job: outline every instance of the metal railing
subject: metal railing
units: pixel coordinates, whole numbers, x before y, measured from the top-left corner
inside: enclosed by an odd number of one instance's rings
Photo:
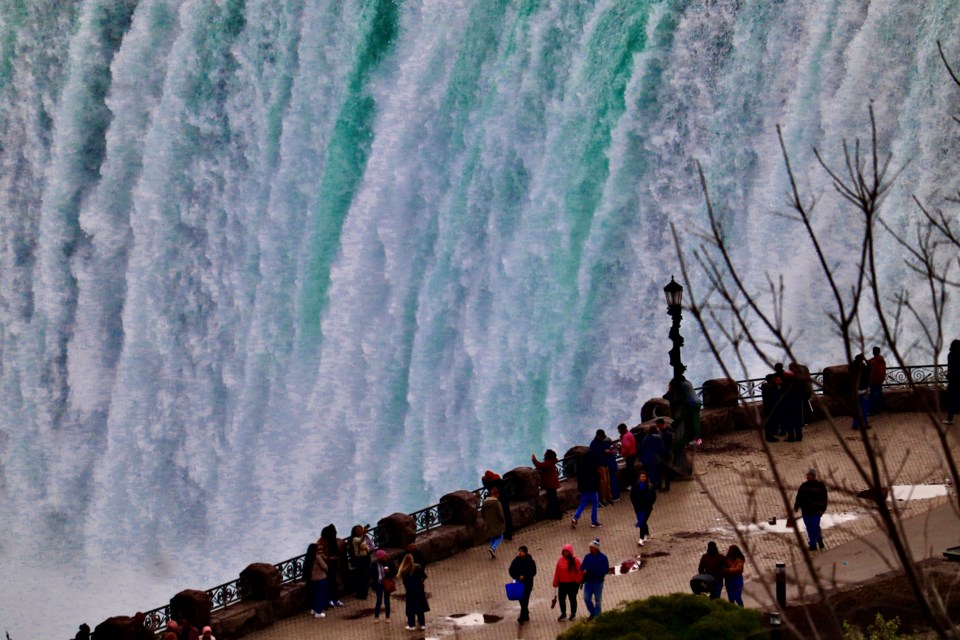
[[[884,383],[886,387],[941,384],[946,383],[946,370],[944,365],[926,365],[922,366],[888,368]],[[451,516],[450,505],[442,501],[410,514],[415,521],[417,535],[439,526]],[[207,590],[214,612],[241,601],[243,589],[240,578]],[[282,577],[281,584],[302,580],[306,553],[275,564]],[[147,611],[144,626],[157,634],[162,633],[171,619],[170,605]],[[740,400],[759,400],[761,396],[760,387],[765,378],[736,381]],[[577,461],[575,455],[557,460],[557,470],[561,480],[572,478],[577,474]],[[377,547],[386,546],[390,542],[388,533],[382,526],[372,527],[368,532]],[[811,379],[815,393],[822,393],[823,383],[823,372],[811,373]],[[488,488],[482,487],[472,491],[480,498],[481,504],[488,494]],[[515,494],[514,486],[510,479],[505,479],[508,495]],[[695,391],[702,397],[702,386]],[[622,460],[621,455],[617,453],[618,462]]]
[[[902,367],[888,367],[883,387],[900,387],[912,385],[922,385],[945,384],[946,380],[946,369],[944,365],[926,365],[922,366]],[[745,380],[737,381],[738,395],[741,400],[759,400],[761,396],[761,385],[765,382],[765,377]],[[814,393],[821,394],[823,387],[823,371],[810,374]],[[702,387],[695,390],[702,399]]]

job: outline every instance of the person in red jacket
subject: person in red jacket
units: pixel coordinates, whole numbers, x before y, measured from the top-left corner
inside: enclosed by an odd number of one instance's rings
[[[635,471],[637,456],[637,444],[634,436],[625,423],[618,424],[618,430],[620,437],[620,452],[625,462],[625,486],[630,487],[635,483]]]
[[[575,556],[572,544],[567,544],[562,547],[561,555],[557,563],[553,579],[553,586],[557,592],[561,614],[558,618],[559,622],[567,619],[567,600],[569,600],[570,608],[569,620],[574,621],[577,611],[577,595],[582,578],[580,559]]]
[[[547,449],[544,454],[544,461],[540,463],[534,453],[531,457],[533,464],[539,471],[541,475],[540,482],[541,487],[545,490],[547,501],[547,517],[554,520],[558,520],[562,519],[562,513],[558,499],[557,492],[560,487],[559,474],[557,468],[557,461],[558,457],[555,451],[551,449]]]

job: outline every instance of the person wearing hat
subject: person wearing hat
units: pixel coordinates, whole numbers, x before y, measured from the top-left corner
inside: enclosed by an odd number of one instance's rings
[[[800,511],[808,536],[808,549],[812,551],[825,548],[822,537],[820,522],[828,504],[828,493],[825,484],[817,479],[817,470],[811,467],[807,472],[805,482],[800,485],[795,499],[794,506],[795,511]]]
[[[380,614],[382,605],[385,615],[385,622],[390,623],[391,605],[391,593],[395,590],[394,571],[393,566],[389,563],[387,552],[379,548],[374,554],[374,561],[371,565],[370,572],[370,582],[376,596],[376,601],[374,611],[374,623],[380,623]]]
[[[205,626],[202,630],[201,640],[216,640],[212,633],[212,628],[209,626]]]
[[[598,537],[589,544],[589,552],[581,562],[582,581],[584,594],[584,600],[589,613],[588,620],[592,620],[602,612],[601,605],[604,581],[610,567],[608,559],[600,550],[600,540]]]

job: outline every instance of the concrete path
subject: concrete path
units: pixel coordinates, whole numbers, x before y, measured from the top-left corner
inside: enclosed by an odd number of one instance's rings
[[[773,486],[771,468],[758,435],[738,432],[707,442],[696,452],[696,481],[674,484],[671,492],[660,495],[650,520],[652,539],[642,548],[638,547],[634,516],[626,493],[618,504],[600,510],[601,529],[592,529],[586,516],[574,531],[568,521],[539,523],[516,533],[512,542],[505,542],[498,558],[492,559],[483,545],[427,567],[430,604],[426,631],[404,631],[403,600],[396,599],[391,623],[373,624],[372,601],[349,600],[322,620],[302,614],[249,637],[253,640],[306,639],[452,638],[526,640],[555,638],[569,623],[557,622],[558,610],[550,610],[553,571],[562,545],[571,542],[581,558],[596,536],[613,565],[640,557],[640,570],[607,578],[602,600],[605,611],[624,601],[675,592],[689,592],[689,581],[709,540],[716,540],[723,552],[731,544],[739,544],[748,557],[744,598],[746,605],[766,610],[773,608],[773,577],[776,562],[787,563],[789,601],[812,592],[803,562],[804,546],[784,523],[796,489],[810,466],[816,467],[830,489],[829,521],[825,518],[824,538],[828,548],[813,555],[816,567],[841,585],[863,581],[895,569],[894,555],[868,504],[855,494],[867,487],[842,449],[845,444],[860,461],[865,459],[859,433],[849,430],[847,419],[833,427],[825,421],[807,427],[802,443],[772,443],[776,468],[790,488],[786,501]],[[954,489],[943,485],[948,475],[934,430],[925,415],[892,414],[875,417],[870,433],[882,450],[894,485],[932,485],[923,490],[949,489],[949,495],[896,501],[916,560],[939,556],[946,547],[960,545],[960,521]],[[509,564],[519,545],[527,545],[539,568],[530,606],[531,622],[517,625],[518,605],[505,600],[504,589]],[[948,439],[955,458],[959,452],[957,433]],[[587,613],[580,599],[578,617]]]

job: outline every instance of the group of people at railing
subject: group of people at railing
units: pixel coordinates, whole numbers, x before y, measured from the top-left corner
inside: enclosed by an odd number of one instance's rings
[[[427,577],[425,570],[426,561],[423,554],[409,545],[398,566],[394,566],[385,550],[377,547],[369,525],[352,527],[350,536],[342,540],[338,538],[335,526],[331,524],[322,530],[319,539],[309,546],[303,562],[303,579],[310,585],[311,615],[316,618],[325,618],[327,610],[341,606],[341,581],[345,591],[350,592],[358,599],[367,600],[371,591],[375,594],[374,622],[379,624],[382,613],[387,624],[391,621],[391,595],[396,590],[398,578],[404,586],[407,629],[426,628],[425,613],[429,610],[424,583]]]
[[[547,449],[541,462],[534,453],[530,459],[540,474],[540,483],[546,497],[548,519],[561,520],[563,515],[558,495],[561,480],[575,474],[580,501],[570,523],[574,528],[589,506],[592,528],[603,527],[598,518],[599,508],[614,505],[622,496],[620,480],[630,492],[639,532],[638,545],[643,546],[650,536],[649,521],[657,495],[670,490],[671,478],[682,472],[680,460],[686,447],[702,443],[699,420],[701,398],[692,385],[681,376],[672,380],[664,397],[669,403],[673,421],[657,418],[651,427],[618,425],[619,439],[614,441],[600,428],[584,454],[560,460],[555,451]],[[378,544],[383,532],[356,524],[347,538],[339,539],[334,524],[329,524],[301,559],[302,572],[284,573],[285,581],[302,577],[311,585],[312,616],[323,618],[332,607],[343,606],[342,592],[349,592],[359,599],[367,599],[371,591],[375,594],[374,621],[391,620],[391,595],[400,583],[405,586],[407,629],[425,628],[424,615],[429,609],[424,588],[426,558],[409,544],[396,567]],[[808,368],[793,361],[786,370],[779,363],[759,386],[767,441],[776,442],[785,435],[787,443],[803,440],[803,425],[811,421],[815,379],[822,380],[823,374],[811,375]],[[860,353],[848,367],[856,398],[852,428],[870,428],[867,417],[884,411],[883,388],[889,371],[878,347],[869,360]],[[513,538],[510,498],[513,490],[509,480],[488,469],[481,479],[483,487],[475,491],[481,499],[480,508],[491,557],[495,558],[501,541]],[[960,409],[960,340],[951,342],[946,370],[946,425]],[[171,620],[163,637],[167,640],[213,640],[209,626],[202,630]],[[440,524],[442,505],[434,505],[416,514],[429,512],[430,518],[416,518],[419,532]],[[599,594],[589,606],[592,612],[600,610]],[[625,470],[618,474],[621,459]]]

